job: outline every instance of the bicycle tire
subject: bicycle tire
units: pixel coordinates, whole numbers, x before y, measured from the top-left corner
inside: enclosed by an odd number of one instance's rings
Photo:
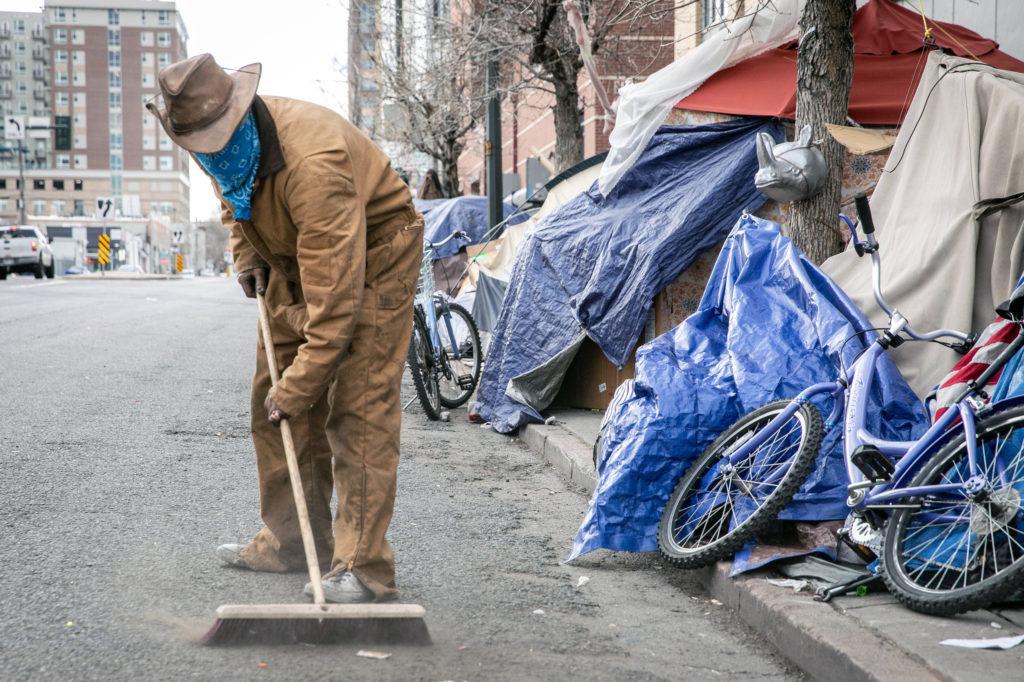
[[[912,516],[916,510],[901,509],[894,512],[886,523],[880,564],[882,577],[889,591],[905,606],[915,611],[932,615],[950,616],[985,607],[1008,597],[1024,584],[1024,554],[985,580],[982,568],[982,580],[974,584],[957,589],[935,591],[922,588],[908,576],[900,556]],[[939,450],[909,482],[910,487],[925,485],[937,475],[941,481],[947,468],[957,456],[966,456],[966,435],[962,433]],[[1014,427],[1024,430],[1024,406],[1012,406],[986,414],[977,423],[976,440],[980,445],[989,436]],[[968,518],[968,540],[974,522]],[[1021,508],[1019,503],[1014,518],[1019,517]],[[999,555],[993,538],[993,554]],[[992,531],[990,526],[988,534],[994,536],[998,531]],[[951,563],[952,559],[946,559],[945,564]]]
[[[433,421],[438,421],[441,417],[440,391],[436,374],[433,369],[433,363],[430,359],[432,354],[429,344],[429,334],[420,308],[417,304],[414,308],[413,328],[407,355],[407,364],[410,370],[416,394],[428,418]]]
[[[448,305],[450,313],[461,317],[468,330],[469,340],[473,345],[473,359],[472,382],[469,388],[463,389],[453,398],[446,397],[443,388],[440,392],[440,401],[443,406],[450,409],[460,407],[470,399],[475,391],[479,381],[482,367],[482,346],[479,331],[474,319],[468,310],[459,304],[450,301]],[[442,338],[442,349],[445,345]],[[444,361],[447,362],[447,354]]]
[[[815,462],[824,435],[821,415],[816,407],[808,403],[803,403],[794,415],[803,421],[801,441],[788,469],[772,493],[766,496],[763,503],[737,526],[712,542],[691,551],[680,548],[674,537],[675,527],[680,505],[689,500],[692,493],[699,492],[696,487],[718,459],[728,452],[733,443],[746,434],[760,432],[770,420],[793,401],[787,400],[771,402],[741,417],[720,435],[694,462],[681,477],[667,503],[660,520],[657,535],[659,550],[670,563],[683,568],[700,568],[731,557],[750,540],[767,527],[791,500],[809,474]],[[792,421],[788,420],[775,429],[776,433]],[[750,427],[759,423],[763,424],[752,433]]]

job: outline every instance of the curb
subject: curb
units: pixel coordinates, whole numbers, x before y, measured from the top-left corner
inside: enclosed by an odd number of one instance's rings
[[[172,280],[176,281],[185,279],[178,275],[144,274],[128,274],[124,273],[118,274],[110,273],[104,276],[91,274],[87,275],[63,275],[62,278],[71,281],[155,281]]]
[[[701,571],[701,580],[709,594],[733,610],[743,622],[756,631],[783,656],[812,678],[839,682],[892,681],[910,682],[949,679],[917,657],[897,647],[889,640],[843,616],[834,606],[822,604],[769,585],[756,576],[729,578],[729,563],[723,562]],[[519,438],[551,465],[568,481],[584,488],[589,496],[596,487],[597,479],[592,460],[591,448],[579,438],[558,426],[528,424],[520,430]]]

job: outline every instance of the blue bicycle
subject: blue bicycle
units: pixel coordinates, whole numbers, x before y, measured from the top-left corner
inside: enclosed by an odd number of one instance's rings
[[[794,496],[814,465],[824,433],[821,414],[811,400],[830,397],[834,406],[828,424],[843,424],[844,449],[848,479],[849,537],[862,550],[880,559],[880,570],[888,589],[907,607],[930,614],[951,615],[986,606],[1007,597],[1024,584],[1024,397],[986,406],[983,387],[1024,345],[1022,332],[974,383],[969,384],[951,407],[917,441],[897,442],[876,438],[866,430],[866,407],[878,360],[889,349],[908,341],[954,340],[951,346],[965,353],[974,340],[962,333],[945,329],[920,334],[882,296],[878,246],[866,198],[857,197],[857,210],[866,240],[859,241],[855,225],[846,218],[857,254],[872,256],[874,300],[889,315],[889,325],[835,381],[812,385],[793,399],[773,402],[745,415],[725,431],[682,475],[664,510],[658,530],[659,549],[672,563],[693,568],[728,558],[770,524]],[[997,314],[1021,324],[1024,311],[1023,285],[997,308]]]
[[[467,402],[474,392],[480,377],[482,360],[481,342],[478,328],[470,312],[460,305],[450,300],[446,293],[435,292],[433,272],[433,257],[438,248],[454,239],[469,241],[468,234],[457,230],[439,243],[426,243],[417,297],[414,306],[414,320],[407,360],[417,396],[429,420],[440,420],[443,408],[456,408]]]

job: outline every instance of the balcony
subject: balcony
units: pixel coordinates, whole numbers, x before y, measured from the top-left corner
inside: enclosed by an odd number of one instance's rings
[[[7,79],[12,78],[13,72],[10,63],[0,63],[0,79]]]
[[[7,84],[5,88],[3,85],[0,85],[0,99],[11,99],[13,95],[11,87]]]
[[[45,41],[47,36],[46,35],[46,30],[44,26],[40,24],[34,26],[31,32],[32,39],[38,40]]]
[[[49,64],[49,52],[47,49],[36,46],[32,52],[32,56],[34,60],[44,62],[42,63]]]
[[[11,26],[9,22],[5,21],[6,22],[0,23],[0,38],[11,38]]]
[[[41,87],[38,87],[34,89],[33,95],[34,99],[41,101],[47,101],[48,97],[47,94],[47,90]]]
[[[43,85],[49,85],[50,73],[48,69],[40,68],[38,67],[33,70],[33,78],[34,80],[42,82]],[[0,74],[2,74],[2,68],[0,68]]]
[[[0,43],[0,59],[7,59],[11,58],[12,54],[12,48],[10,42],[6,42],[4,43]]]

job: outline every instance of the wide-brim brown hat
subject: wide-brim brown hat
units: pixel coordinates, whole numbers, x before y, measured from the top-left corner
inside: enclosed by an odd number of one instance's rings
[[[158,81],[161,93],[157,101],[147,103],[147,107],[159,120],[167,134],[176,144],[193,153],[214,153],[224,148],[248,111],[255,97],[262,69],[261,64],[254,63],[229,72],[219,66],[211,54],[204,53],[167,66],[159,72]]]

